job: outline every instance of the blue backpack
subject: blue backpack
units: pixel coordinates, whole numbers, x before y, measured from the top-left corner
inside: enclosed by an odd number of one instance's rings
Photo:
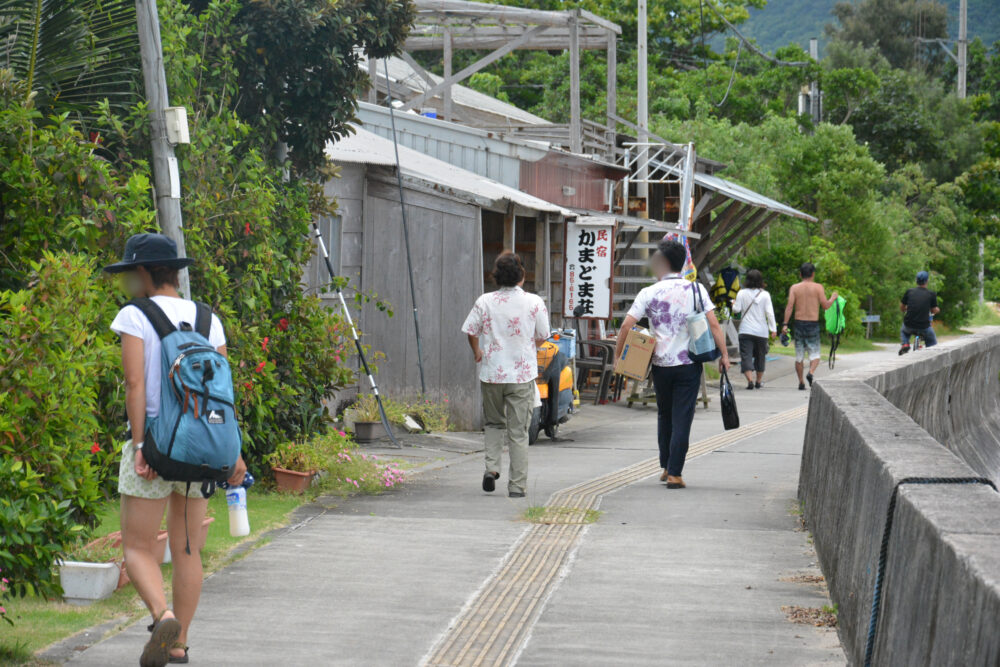
[[[161,340],[161,390],[159,416],[147,418],[143,454],[150,466],[165,480],[191,483],[200,482],[203,496],[208,497],[214,492],[216,483],[225,481],[231,476],[242,449],[242,437],[235,413],[233,384],[229,361],[208,342],[212,313],[208,305],[197,303],[194,327],[183,321],[179,330],[152,299],[140,298],[128,302],[143,312]]]

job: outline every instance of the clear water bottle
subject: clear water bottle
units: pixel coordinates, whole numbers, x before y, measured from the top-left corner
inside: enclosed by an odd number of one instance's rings
[[[229,513],[230,535],[234,537],[241,537],[249,535],[250,529],[247,507],[247,490],[255,481],[248,471],[241,486],[232,487],[225,483],[227,504]]]

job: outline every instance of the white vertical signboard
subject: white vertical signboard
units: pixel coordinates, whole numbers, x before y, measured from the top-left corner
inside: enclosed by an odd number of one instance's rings
[[[601,223],[593,224],[579,221],[566,223],[564,274],[563,317],[574,317],[574,308],[582,305],[582,317],[594,319],[608,319],[612,317],[614,238],[614,223],[607,219],[598,219]]]

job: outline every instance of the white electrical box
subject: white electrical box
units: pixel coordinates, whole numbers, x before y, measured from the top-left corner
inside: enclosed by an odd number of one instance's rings
[[[174,145],[185,144],[190,144],[190,139],[187,118],[186,107],[169,107],[164,110],[166,123],[167,137],[169,142]]]

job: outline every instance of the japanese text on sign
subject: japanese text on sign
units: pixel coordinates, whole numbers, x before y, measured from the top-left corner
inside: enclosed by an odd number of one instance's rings
[[[570,221],[566,225],[566,239],[564,295],[564,317],[574,317],[574,308],[581,307],[583,317],[606,319],[612,317],[612,287],[614,226],[583,225]]]

